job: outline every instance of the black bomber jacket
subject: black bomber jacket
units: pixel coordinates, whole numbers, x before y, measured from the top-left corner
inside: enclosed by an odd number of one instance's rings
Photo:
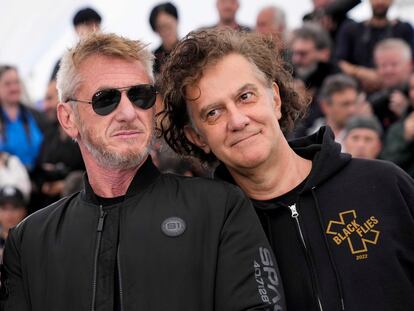
[[[96,305],[104,297],[113,297],[120,302],[120,309],[124,311],[146,310],[194,311],[215,310],[285,310],[282,286],[274,258],[254,210],[241,191],[231,184],[204,179],[160,174],[149,158],[138,171],[121,203],[115,203],[113,207],[118,209],[118,229],[116,257],[116,268],[106,272],[107,262],[100,260],[102,248],[108,246],[101,240],[106,231],[111,229],[104,209],[98,203],[86,178],[84,191],[63,199],[29,216],[10,232],[5,248],[2,271],[2,310],[24,311],[111,310],[108,304]],[[105,291],[105,279],[99,278],[102,273],[113,274],[119,283],[111,292]]]

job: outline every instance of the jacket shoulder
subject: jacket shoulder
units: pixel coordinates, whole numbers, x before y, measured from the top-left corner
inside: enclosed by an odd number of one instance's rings
[[[372,160],[366,159],[352,158],[352,159],[347,167],[354,172],[359,172],[358,176],[364,175],[374,177],[372,178],[380,179],[385,182],[388,181],[394,182],[399,179],[404,178],[402,179],[410,178],[408,174],[395,164],[392,162],[385,160]]]
[[[360,167],[364,167],[367,169],[372,169],[384,171],[397,171],[399,170],[398,166],[393,163],[389,161],[377,159],[370,159],[356,158],[352,158],[351,162],[350,160],[351,165],[357,166]]]
[[[61,199],[33,213],[29,215],[19,223],[16,227],[12,229],[13,233],[18,236],[23,234],[27,227],[38,227],[46,222],[47,220],[56,215],[60,215],[63,210],[70,200],[71,201],[74,197],[78,194],[72,195]]]
[[[181,201],[185,198],[187,198],[183,201],[200,206],[204,206],[209,211],[215,210],[228,211],[226,213],[234,208],[234,207],[246,204],[246,201],[249,202],[248,198],[240,188],[234,185],[224,181],[210,179],[202,177],[189,177],[170,174],[163,175],[162,187],[170,194],[175,194],[172,196]]]
[[[204,177],[190,177],[178,175],[170,174],[164,174],[163,177],[167,183],[175,184],[178,186],[183,188],[182,191],[190,191],[192,192],[196,191],[206,195],[210,195],[213,193],[218,194],[223,193],[223,195],[228,193],[233,194],[244,194],[240,188],[226,181],[206,178]]]

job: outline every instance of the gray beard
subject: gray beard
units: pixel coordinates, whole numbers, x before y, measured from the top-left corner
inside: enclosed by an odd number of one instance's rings
[[[82,125],[81,126],[80,137],[82,142],[93,157],[97,161],[100,166],[109,168],[114,169],[119,169],[123,170],[132,168],[137,167],[146,159],[150,152],[155,142],[155,123],[152,129],[152,136],[149,143],[143,151],[139,153],[135,153],[131,152],[125,155],[121,155],[114,152],[110,152],[104,149],[100,146],[94,143],[90,140],[87,132]],[[78,124],[81,124],[79,119],[79,115],[76,106],[75,110],[75,117]],[[73,139],[76,141],[78,139]]]
[[[82,141],[85,146],[92,156],[96,159],[100,166],[107,167],[113,169],[121,169],[123,170],[132,168],[137,167],[146,159],[150,152],[154,143],[155,139],[155,135],[152,135],[149,145],[140,153],[129,153],[125,155],[121,155],[114,152],[109,152],[98,147],[89,141],[88,137],[83,137]]]
[[[296,72],[299,78],[304,80],[305,79],[309,77],[317,68],[317,63],[316,63],[306,67],[298,67],[296,68]]]

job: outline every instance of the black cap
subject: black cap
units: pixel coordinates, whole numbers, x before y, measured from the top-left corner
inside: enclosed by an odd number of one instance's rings
[[[172,16],[177,20],[178,20],[178,14],[177,9],[172,3],[168,2],[166,2],[155,6],[150,13],[149,22],[153,31],[156,31],[156,18],[158,17],[159,13],[164,12]]]
[[[76,26],[81,24],[96,23],[100,24],[102,19],[101,16],[93,9],[88,7],[78,11],[74,16],[73,20],[73,24],[76,28]]]
[[[11,203],[17,207],[20,206],[24,207],[25,206],[25,202],[23,193],[19,189],[14,186],[8,185],[4,186],[0,189],[0,204]]]
[[[381,124],[376,117],[362,116],[357,116],[352,118],[347,122],[347,123],[345,127],[346,135],[348,135],[348,133],[354,129],[363,128],[372,130],[377,133],[380,138],[383,134],[383,130]]]

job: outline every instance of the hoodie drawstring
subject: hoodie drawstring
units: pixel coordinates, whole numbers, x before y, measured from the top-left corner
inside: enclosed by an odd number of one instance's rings
[[[316,208],[318,215],[319,224],[323,232],[324,240],[328,253],[328,256],[332,266],[335,274],[338,291],[340,296],[341,304],[341,310],[345,311],[345,305],[344,300],[343,289],[341,280],[337,267],[336,263],[334,259],[325,233],[325,229],[323,223],[323,219],[321,211],[319,205],[316,193],[316,187],[312,187],[311,190],[312,195],[316,206]]]

